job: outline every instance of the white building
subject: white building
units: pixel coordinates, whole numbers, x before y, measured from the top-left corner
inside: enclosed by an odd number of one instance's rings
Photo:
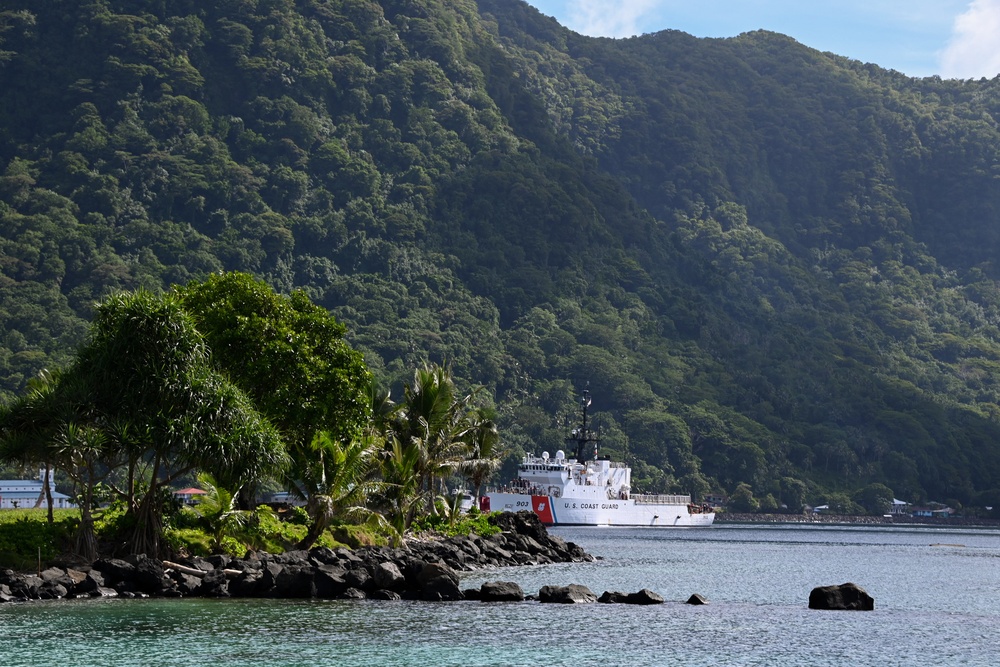
[[[33,508],[47,507],[44,486],[45,471],[41,469],[38,480],[0,480],[0,509]],[[55,490],[55,484],[50,473],[49,485],[52,496],[54,508],[74,508],[77,506],[70,502],[70,497]]]

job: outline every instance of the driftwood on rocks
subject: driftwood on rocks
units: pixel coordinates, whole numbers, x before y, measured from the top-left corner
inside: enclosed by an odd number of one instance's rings
[[[213,571],[192,567],[165,560],[161,562],[164,568],[171,569],[192,576],[200,578],[204,578],[207,573]],[[222,572],[228,578],[235,578],[244,573],[240,570],[232,569],[223,569]]]

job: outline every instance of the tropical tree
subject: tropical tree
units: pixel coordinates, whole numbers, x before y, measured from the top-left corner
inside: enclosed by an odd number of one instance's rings
[[[89,337],[68,369],[55,375],[50,387],[28,393],[4,411],[3,438],[8,455],[13,448],[33,457],[56,457],[64,467],[75,472],[87,499],[94,484],[113,470],[126,468],[125,498],[137,529],[130,544],[135,553],[158,554],[162,529],[162,491],[174,479],[195,469],[207,470],[222,482],[235,488],[274,472],[286,461],[278,433],[256,409],[246,395],[208,363],[208,347],[176,297],[141,290],[111,295],[98,305]],[[84,549],[90,555],[90,541],[85,535]],[[139,477],[147,482],[137,494]]]
[[[380,471],[383,484],[375,498],[376,503],[386,517],[396,537],[400,539],[412,522],[421,499],[419,474],[420,452],[418,448],[404,445],[394,434],[390,434],[388,443],[383,451],[380,463]]]
[[[880,483],[872,483],[855,493],[853,500],[865,510],[868,514],[875,515],[880,515],[888,513],[892,509],[894,497],[893,491],[885,485]]]
[[[305,450],[293,453],[286,475],[286,480],[293,493],[306,501],[306,509],[312,521],[307,534],[297,546],[302,549],[310,548],[336,518],[358,522],[385,525],[384,519],[376,512],[367,507],[368,498],[380,489],[381,483],[376,479],[377,457],[382,447],[382,440],[368,434],[344,443],[328,432],[321,431],[316,433]]]
[[[77,533],[76,546],[76,554],[88,561],[94,561],[98,555],[98,546],[94,523],[95,491],[97,487],[114,467],[112,445],[107,434],[99,428],[91,424],[79,424],[71,422],[64,425],[56,435],[55,442],[61,466],[76,484],[79,491],[77,495],[77,503],[80,510],[80,525]]]
[[[739,483],[729,498],[728,507],[732,512],[756,512],[759,508],[759,501],[754,497],[751,486],[745,483]]]
[[[492,419],[485,416],[482,411],[475,411],[471,416],[471,424],[467,430],[465,439],[470,448],[469,456],[461,465],[461,471],[471,486],[477,502],[481,495],[483,486],[500,468],[509,451],[503,447],[499,431],[496,424]]]
[[[467,412],[472,396],[458,397],[449,368],[433,365],[417,369],[412,382],[404,387],[404,398],[391,425],[392,435],[403,450],[408,450],[406,457],[416,458],[416,472],[419,493],[425,501],[428,513],[434,513],[438,482],[459,469],[468,457],[472,447],[468,441],[470,425]]]
[[[200,472],[197,476],[199,486],[205,493],[197,496],[190,511],[200,518],[203,525],[212,538],[212,548],[217,551],[226,551],[224,544],[226,538],[244,537],[248,529],[257,516],[254,511],[237,509],[235,502],[236,495],[218,484],[214,476],[207,472]]]
[[[158,553],[162,526],[160,490],[177,477],[196,469],[209,471],[226,486],[238,487],[276,471],[285,460],[277,433],[244,393],[210,365],[207,345],[177,298],[170,294],[160,296],[141,290],[112,295],[99,305],[89,340],[78,353],[73,373],[79,373],[90,390],[95,414],[101,424],[131,419],[148,425],[151,439],[140,438],[131,443],[148,448],[135,458],[147,466],[149,483],[135,509],[137,526],[132,545],[137,552]]]
[[[54,373],[44,369],[38,376],[28,381],[26,390],[11,403],[0,406],[0,461],[6,461],[45,466],[46,473],[43,482],[47,499],[48,521],[53,522],[51,491],[49,484],[50,467],[55,456],[52,446],[53,439],[65,414],[60,414],[60,406],[51,398],[56,385]]]
[[[246,273],[231,272],[212,275],[203,282],[193,282],[175,292],[210,348],[212,366],[220,370],[253,399],[255,404],[279,430],[287,443],[302,446],[309,445],[318,431],[323,431],[336,440],[348,442],[359,436],[371,417],[371,402],[368,392],[373,382],[361,354],[350,347],[344,339],[346,328],[327,311],[311,302],[304,292],[298,291],[286,296],[277,294],[266,283]]]

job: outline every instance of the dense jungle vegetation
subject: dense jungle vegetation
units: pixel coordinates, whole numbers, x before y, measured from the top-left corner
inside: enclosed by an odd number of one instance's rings
[[[460,386],[484,385],[505,443],[514,453],[559,449],[579,391],[589,382],[606,455],[629,457],[644,491],[736,492],[752,506],[849,505],[884,487],[905,501],[1000,506],[1000,264],[1000,80],[917,79],[815,50],[778,34],[754,31],[731,39],[697,39],[675,30],[624,40],[583,38],[515,0],[6,0],[0,13],[0,390],[11,401],[43,370],[69,366],[106,295],[143,288],[157,294],[222,271],[253,273],[283,295],[298,290],[346,326],[345,339],[395,395],[425,361],[449,364]]]

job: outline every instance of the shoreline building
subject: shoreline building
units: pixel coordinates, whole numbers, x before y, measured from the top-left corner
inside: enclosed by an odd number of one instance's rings
[[[9,509],[42,508],[47,507],[44,486],[45,469],[41,469],[37,480],[0,480],[0,510]],[[55,490],[55,485],[52,474],[50,473],[49,486],[52,496],[53,508],[60,509],[77,507],[71,501],[70,497]]]

